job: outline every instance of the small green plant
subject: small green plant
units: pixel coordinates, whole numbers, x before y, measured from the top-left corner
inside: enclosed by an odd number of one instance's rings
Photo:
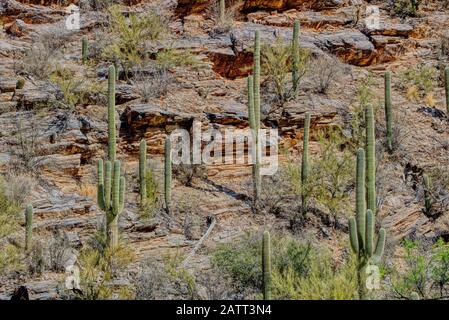
[[[139,63],[144,59],[145,49],[145,43],[148,41],[153,41],[161,39],[168,33],[168,27],[166,22],[158,15],[153,11],[148,11],[143,14],[130,13],[127,17],[124,15],[120,6],[115,5],[108,8],[110,19],[110,34],[111,38],[110,45],[104,48],[103,55],[110,61],[118,60],[122,66],[126,78],[128,78],[133,64]]]
[[[33,208],[31,205],[27,205],[25,212],[26,232],[25,246],[25,250],[28,251],[31,249],[32,245],[32,241],[33,223]]]
[[[308,148],[309,144],[309,136],[310,124],[311,118],[310,113],[306,112],[305,117],[304,126],[303,145],[303,149],[301,167],[301,185],[304,186],[308,184],[309,172],[310,171],[309,164],[309,152]],[[301,207],[302,213],[304,216],[307,212],[307,203],[308,199],[306,193],[301,194]]]
[[[85,80],[78,77],[74,71],[64,68],[57,67],[55,71],[51,74],[49,78],[50,82],[54,84],[58,87],[62,94],[62,99],[55,102],[58,104],[70,110],[74,110],[75,106],[87,102],[86,97],[88,94],[85,88]]]
[[[87,63],[88,57],[88,40],[86,36],[85,35],[82,39],[82,63],[85,64]]]
[[[400,81],[398,84],[400,88],[407,90],[407,99],[415,101],[425,101],[428,105],[433,106],[434,100],[432,91],[435,85],[437,72],[435,68],[432,66],[424,64],[421,64],[414,67],[408,69],[400,73],[399,77]]]
[[[393,6],[394,10],[398,15],[403,16],[410,16],[415,17],[417,14],[418,8],[422,1],[420,0],[394,0],[393,2]]]
[[[184,50],[176,49],[171,47],[167,47],[158,52],[156,56],[156,64],[159,68],[163,70],[167,70],[175,67],[198,66],[200,63],[194,55],[188,50]]]

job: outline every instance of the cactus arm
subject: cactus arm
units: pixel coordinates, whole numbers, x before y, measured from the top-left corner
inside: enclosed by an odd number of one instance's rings
[[[101,210],[105,210],[105,191],[104,180],[103,161],[104,160],[100,159],[97,166],[98,172],[98,176],[97,195],[97,199],[98,205]]]
[[[375,174],[376,167],[375,160],[375,136],[374,115],[373,106],[367,106],[365,112],[366,110],[366,167],[367,207],[369,209],[375,214],[377,213],[376,205],[376,194],[375,185],[376,181]]]
[[[32,243],[33,220],[33,209],[32,205],[27,205],[25,211],[26,230],[25,249],[27,251],[31,249]]]
[[[115,217],[119,212],[120,204],[120,161],[116,160],[114,163],[113,179],[112,184],[112,210]]]
[[[309,112],[306,112],[305,115],[304,129],[303,142],[303,148],[301,168],[301,183],[303,190],[306,185],[308,180],[309,172],[309,163],[308,158],[309,148],[309,133],[311,118]],[[303,215],[307,210],[307,199],[304,190],[302,192],[302,205]]]
[[[254,93],[253,89],[254,83],[253,76],[249,76],[247,79],[248,97],[248,110],[249,124],[251,129],[254,130],[255,128],[255,120],[254,101]]]
[[[124,200],[125,182],[125,177],[121,177],[120,179],[119,194],[119,212],[123,211],[124,207]]]
[[[349,220],[349,224],[350,240],[351,247],[354,252],[358,254],[359,252],[359,244],[357,232],[357,223],[355,219],[356,218],[351,217]]]
[[[376,247],[374,254],[372,259],[375,264],[378,264],[380,261],[383,255],[385,246],[386,238],[386,232],[384,228],[382,228],[379,230],[378,237]]]
[[[106,160],[105,165],[105,173],[104,192],[104,210],[109,210],[111,206],[111,189],[112,169],[111,162]]]
[[[85,64],[87,63],[88,55],[88,40],[86,36],[83,36],[82,41],[82,60],[83,64]]]
[[[146,142],[143,138],[140,143],[139,162],[139,169],[140,193],[140,197],[142,203],[146,198],[146,157],[147,149]]]
[[[271,259],[270,238],[270,234],[267,230],[263,234],[263,245],[262,256],[263,264],[262,262],[263,272],[263,296],[264,300],[271,300],[272,296],[271,295]]]
[[[115,67],[111,65],[108,70],[108,155],[109,159],[108,160],[114,163],[116,158],[116,136],[115,113],[115,86],[116,72]]]
[[[366,217],[365,246],[365,254],[367,258],[371,257],[373,254],[373,247],[374,227],[374,217],[372,211],[368,209],[366,212]]]

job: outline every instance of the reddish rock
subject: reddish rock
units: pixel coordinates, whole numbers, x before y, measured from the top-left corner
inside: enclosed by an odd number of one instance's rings
[[[4,26],[6,33],[12,35],[16,37],[21,37],[25,35],[28,31],[28,29],[25,22],[19,19],[17,19],[13,22],[9,23]]]

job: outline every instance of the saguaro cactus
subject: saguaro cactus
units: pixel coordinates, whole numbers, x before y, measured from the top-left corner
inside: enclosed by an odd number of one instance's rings
[[[147,162],[146,156],[147,152],[147,147],[145,139],[140,140],[139,157],[139,176],[140,188],[139,188],[141,204],[145,202],[147,196],[146,189],[146,184]]]
[[[301,194],[302,202],[302,210],[304,215],[307,211],[307,200],[306,190],[308,181],[309,169],[308,153],[309,153],[308,149],[309,143],[309,134],[311,117],[309,112],[306,112],[305,115],[304,129],[303,144],[303,149],[301,169],[301,184],[302,190]]]
[[[26,227],[25,246],[25,250],[27,251],[31,249],[32,245],[32,240],[33,220],[33,209],[32,205],[27,205],[26,209],[25,210],[25,219]]]
[[[300,24],[298,19],[297,18],[294,22],[294,26],[292,44],[292,59],[293,63],[292,68],[292,74],[293,90],[295,97],[296,97],[298,93],[299,75],[299,66],[300,62],[299,49],[299,34]]]
[[[449,119],[449,67],[446,67],[445,70],[445,86],[446,100],[447,116]]]
[[[112,163],[114,163],[116,158],[116,135],[115,112],[115,90],[116,72],[115,68],[112,64],[108,70],[108,160]]]
[[[382,227],[379,231],[376,246],[374,246],[374,236],[375,216],[370,209],[365,211],[365,192],[364,188],[365,184],[365,154],[363,149],[359,149],[357,153],[356,192],[356,217],[349,218],[349,226],[351,247],[357,255],[358,279],[358,291],[360,299],[366,299],[366,281],[365,270],[367,265],[372,264],[378,264],[383,254],[385,244],[386,232]]]
[[[253,166],[253,173],[254,195],[254,207],[257,212],[261,191],[260,159],[261,153],[261,148],[259,139],[260,121],[261,119],[260,114],[261,110],[260,89],[260,35],[259,31],[256,31],[255,36],[254,59],[254,67],[252,81],[253,79],[253,102],[254,114],[253,135],[253,147],[255,151],[255,160]],[[250,99],[250,93],[248,97]]]
[[[376,180],[375,147],[375,127],[373,107],[368,105],[365,110],[366,112],[366,170],[367,196],[367,208],[371,210],[375,215],[377,211],[376,196],[376,190],[375,186]]]
[[[424,203],[425,207],[424,209],[426,214],[431,214],[432,210],[432,206],[431,191],[430,192],[431,187],[431,183],[429,178],[428,175],[424,174],[423,177],[423,183],[424,199]]]
[[[120,176],[120,161],[117,160],[114,162],[113,169],[110,161],[106,161],[103,167],[103,160],[98,160],[98,186],[97,199],[100,209],[104,211],[106,216],[106,233],[109,246],[113,247],[118,245],[118,218],[124,207],[124,200],[125,178]]]
[[[263,236],[262,256],[263,286],[263,296],[264,300],[271,300],[272,296],[271,295],[271,259],[270,238],[270,234],[268,231],[264,231]]]
[[[392,129],[393,131],[392,124],[393,121],[392,116],[392,112],[391,91],[391,73],[386,71],[385,76],[385,106],[386,128],[386,136],[387,148],[389,152],[393,152],[393,137],[392,139],[393,134]]]
[[[220,23],[224,23],[225,21],[225,0],[219,0],[219,17]]]
[[[171,145],[170,136],[167,136],[166,140],[165,141],[165,151],[164,156],[165,160],[164,175],[164,188],[165,204],[167,213],[170,214],[171,212],[171,194],[172,178],[172,174],[171,151]]]
[[[87,63],[88,55],[88,40],[86,36],[83,36],[82,41],[82,60],[83,64],[85,64]]]

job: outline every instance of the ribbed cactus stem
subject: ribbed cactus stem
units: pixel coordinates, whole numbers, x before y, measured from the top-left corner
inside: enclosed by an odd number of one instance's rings
[[[102,160],[99,160],[98,165],[98,204],[101,210],[105,211],[106,219],[106,233],[109,246],[114,247],[118,245],[118,219],[124,207],[124,200],[125,178],[120,176],[121,174],[121,166],[120,161],[116,160],[113,166],[110,161],[106,161],[104,165]]]
[[[386,136],[387,148],[389,152],[393,152],[393,123],[392,112],[391,89],[391,73],[386,71],[385,76],[385,107],[386,129]]]
[[[116,135],[115,112],[115,90],[116,72],[115,67],[111,65],[108,70],[108,160],[112,163],[114,163],[116,156]]]
[[[82,41],[82,60],[83,64],[86,64],[88,59],[88,40],[86,36],[83,36]]]
[[[374,112],[372,106],[367,106],[365,110],[366,112],[366,172],[367,196],[367,208],[371,210],[375,215],[377,211],[376,196],[376,190],[375,186],[376,182],[376,165],[375,156],[376,158],[375,149],[375,129]]]
[[[249,123],[250,129],[254,130],[256,125],[255,124],[255,120],[254,101],[254,93],[253,89],[254,83],[253,76],[248,76],[247,80],[248,102],[248,113]]]
[[[445,90],[446,100],[447,116],[449,119],[449,67],[446,67],[445,70]]]
[[[361,147],[357,152],[356,181],[356,213],[357,231],[357,235],[358,241],[363,249],[365,244],[366,218],[366,198],[365,191],[366,193],[365,182],[365,152]]]
[[[171,150],[171,145],[170,136],[167,136],[166,140],[165,141],[165,150],[164,157],[165,161],[164,172],[164,188],[165,204],[167,212],[169,215],[171,212],[171,195],[172,177],[172,173]]]
[[[254,126],[253,128],[254,136],[253,146],[255,150],[255,159],[252,170],[253,172],[254,198],[254,207],[257,213],[259,207],[258,203],[260,198],[261,190],[260,159],[261,155],[261,148],[259,138],[259,134],[261,117],[260,115],[261,111],[260,88],[260,32],[256,30],[255,36],[254,59],[253,81],[254,119]]]
[[[425,212],[428,214],[430,214],[432,210],[432,204],[430,188],[431,188],[430,184],[431,184],[430,180],[428,176],[429,175],[424,174],[423,177],[423,186],[424,196]]]
[[[224,23],[225,21],[225,0],[219,0],[219,15],[220,23]]]
[[[298,19],[297,18],[294,22],[294,26],[292,44],[292,62],[293,60],[292,67],[292,73],[293,91],[295,95],[296,97],[298,93],[299,77],[299,66],[300,62],[299,47],[299,38],[300,24]]]
[[[146,156],[147,152],[147,147],[145,139],[142,139],[140,143],[139,152],[139,176],[140,188],[139,188],[141,204],[143,204],[145,201],[147,197],[146,188],[146,184],[147,162]]]
[[[301,176],[302,196],[301,194],[302,202],[302,211],[304,215],[307,211],[307,198],[305,190],[308,182],[309,170],[309,162],[308,158],[309,148],[309,134],[311,118],[310,113],[306,111],[305,116],[304,128],[303,145],[303,150],[301,168]]]
[[[31,249],[32,245],[32,241],[33,221],[33,209],[32,205],[27,205],[26,209],[25,210],[25,217],[26,229],[25,246],[25,250],[28,251]]]
[[[263,236],[262,260],[263,282],[263,296],[264,300],[271,300],[272,297],[271,292],[271,257],[270,238],[270,234],[268,231],[264,231]]]

